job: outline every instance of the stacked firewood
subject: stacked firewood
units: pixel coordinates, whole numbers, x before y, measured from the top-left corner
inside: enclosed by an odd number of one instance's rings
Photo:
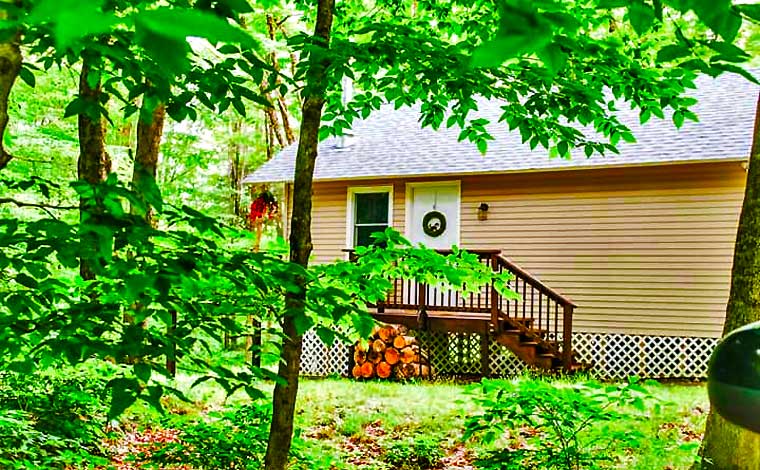
[[[408,335],[408,331],[405,327],[398,325],[383,325],[375,328],[369,340],[357,343],[354,348],[354,365],[352,369],[353,378],[408,379],[418,377],[426,377],[430,376],[430,370],[427,355],[421,350],[416,338]]]

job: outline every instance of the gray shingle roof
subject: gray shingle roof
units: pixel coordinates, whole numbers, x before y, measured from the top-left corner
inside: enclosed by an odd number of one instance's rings
[[[692,108],[701,119],[697,124],[688,120],[680,130],[676,129],[670,119],[662,120],[653,117],[646,125],[639,125],[638,112],[625,108],[618,113],[619,119],[630,127],[637,139],[635,144],[619,143],[620,155],[592,155],[589,159],[578,149],[571,159],[549,158],[548,151],[539,147],[532,152],[527,144],[522,144],[519,133],[508,131],[506,124],[497,122],[501,103],[483,101],[476,115],[490,118],[492,123],[487,127],[496,140],[489,143],[488,152],[484,157],[471,142],[457,142],[459,128],[420,129],[418,108],[404,108],[395,111],[389,104],[372,114],[367,120],[356,122],[353,129],[355,135],[349,148],[340,149],[336,147],[337,140],[330,138],[319,144],[314,180],[328,180],[440,175],[522,172],[567,169],[713,161],[741,160],[747,158],[750,152],[753,123],[759,87],[736,75],[725,74],[716,79],[704,77],[698,80],[698,88],[689,93],[700,101]],[[243,182],[254,183],[292,181],[296,149],[294,144],[246,177]]]

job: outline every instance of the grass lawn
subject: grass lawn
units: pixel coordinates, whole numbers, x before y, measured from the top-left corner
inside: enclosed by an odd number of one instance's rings
[[[437,382],[407,383],[362,382],[340,379],[303,379],[300,389],[296,422],[297,436],[295,447],[295,468],[324,469],[395,469],[418,470],[427,468],[450,469],[477,469],[475,460],[491,447],[478,440],[463,441],[463,433],[466,417],[482,411],[475,400],[477,385]],[[591,440],[608,433],[640,433],[642,437],[635,437],[622,446],[614,442],[607,453],[611,458],[602,468],[638,469],[643,470],[689,468],[697,451],[706,416],[707,399],[704,385],[650,384],[645,387],[656,399],[637,417],[634,410],[623,410],[626,418],[601,424],[588,432]],[[247,401],[242,395],[236,395],[225,401],[222,391],[212,386],[204,385],[190,392],[196,406],[179,405],[174,411],[189,419],[211,418],[221,410],[235,410]],[[145,423],[152,421],[150,412],[143,410],[130,418]],[[502,440],[497,445],[515,445]]]

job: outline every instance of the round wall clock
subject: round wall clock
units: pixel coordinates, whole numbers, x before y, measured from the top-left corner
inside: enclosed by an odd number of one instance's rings
[[[444,214],[438,211],[434,210],[427,213],[423,218],[422,224],[424,233],[429,236],[435,238],[443,234],[446,229],[446,218]]]

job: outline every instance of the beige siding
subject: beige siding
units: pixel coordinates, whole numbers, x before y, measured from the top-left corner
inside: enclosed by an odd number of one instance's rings
[[[393,227],[403,233],[404,227],[405,185],[399,181],[381,180],[377,181],[350,182],[340,182],[318,183],[314,185],[313,209],[312,216],[313,262],[320,263],[330,262],[339,259],[343,259],[345,255],[343,251],[348,245],[346,238],[347,208],[348,186],[386,186],[393,185],[394,189],[393,202]]]
[[[592,170],[506,175],[471,176],[462,178],[461,242],[467,248],[496,248],[554,288],[567,295],[580,305],[575,317],[574,328],[579,331],[701,336],[719,336],[728,290],[734,238],[742,199],[745,173],[738,163],[706,164],[604,170]],[[394,184],[394,226],[404,233],[405,180],[318,183],[314,187],[314,260],[324,263],[341,257],[346,244],[346,202],[348,185]],[[482,201],[490,205],[488,221],[477,221],[477,207]]]

